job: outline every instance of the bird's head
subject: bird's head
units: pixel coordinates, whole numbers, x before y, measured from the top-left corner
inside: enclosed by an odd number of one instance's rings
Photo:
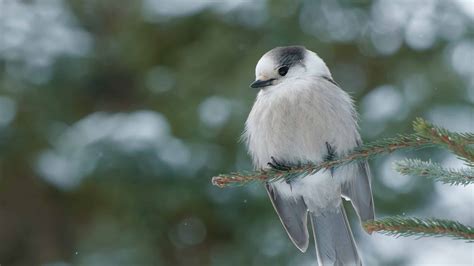
[[[277,47],[264,54],[258,62],[255,70],[256,80],[249,87],[262,89],[287,82],[291,82],[291,80],[310,77],[319,77],[332,78],[329,70],[323,60],[315,53],[302,46],[288,46],[284,47]]]

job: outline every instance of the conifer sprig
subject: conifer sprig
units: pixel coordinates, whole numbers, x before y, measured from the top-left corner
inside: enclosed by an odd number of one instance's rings
[[[409,236],[418,236],[422,237],[427,236],[435,236],[433,237],[448,236],[456,239],[465,240],[469,242],[474,242],[474,228],[455,221],[431,218],[424,219],[411,217],[394,216],[371,221],[364,223],[364,226],[368,233],[379,232],[388,235],[392,235],[397,237],[402,236],[404,237]]]
[[[228,174],[222,174],[212,178],[212,183],[217,186],[222,187],[237,185],[243,185],[250,182],[257,181],[267,181],[272,182],[280,180],[288,180],[305,176],[310,175],[324,169],[329,169],[352,163],[363,161],[384,153],[390,153],[397,150],[411,148],[421,148],[433,145],[428,140],[413,134],[411,135],[399,135],[395,137],[372,142],[357,148],[345,156],[339,157],[329,161],[324,161],[320,164],[308,163],[300,163],[296,165],[289,166],[289,170],[266,169],[257,171],[235,172]]]
[[[444,128],[435,126],[432,124],[418,117],[413,123],[413,127],[416,133],[421,137],[428,139],[435,145],[440,145],[450,150],[455,154],[462,160],[470,164],[474,161],[474,133],[460,133],[452,132]]]
[[[413,126],[415,133],[406,135],[399,135],[395,137],[375,141],[355,148],[352,152],[329,161],[324,161],[318,164],[310,162],[301,162],[298,164],[289,166],[289,170],[268,169],[256,171],[235,172],[228,174],[222,174],[212,178],[212,183],[218,187],[222,187],[244,185],[250,182],[259,181],[265,181],[272,182],[282,180],[288,180],[302,177],[313,174],[321,170],[334,168],[351,163],[354,163],[370,159],[381,154],[385,154],[404,149],[416,149],[436,146],[440,146],[449,149],[465,161],[468,166],[472,167],[474,160],[474,134],[470,133],[455,133],[433,125],[425,120],[419,118],[414,121]]]
[[[395,163],[395,168],[400,174],[407,175],[424,177],[447,184],[454,185],[463,185],[465,186],[474,183],[474,169],[470,168],[465,168],[457,170],[453,169],[447,169],[443,168],[440,164],[434,163],[430,161],[427,162],[416,159],[404,159],[406,160],[399,161]]]

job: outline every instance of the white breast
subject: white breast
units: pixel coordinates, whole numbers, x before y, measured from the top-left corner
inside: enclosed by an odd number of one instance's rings
[[[357,127],[354,118],[354,112],[350,98],[343,90],[323,79],[306,80],[300,79],[293,82],[291,87],[279,85],[260,92],[246,122],[244,137],[256,168],[265,168],[272,156],[280,160],[294,163],[302,161],[319,162],[327,154],[326,141],[340,154],[344,153],[356,146],[356,141],[359,137],[357,131]]]

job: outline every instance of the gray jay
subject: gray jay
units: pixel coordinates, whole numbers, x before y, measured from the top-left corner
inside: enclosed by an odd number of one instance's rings
[[[346,154],[361,143],[357,122],[357,116],[351,97],[335,83],[327,66],[317,54],[300,46],[276,47],[263,55],[256,65],[256,79],[250,86],[259,90],[256,100],[246,122],[243,137],[256,169],[272,168],[283,169],[302,162],[319,162]],[[265,184],[270,199],[289,237],[296,247],[303,252],[307,250],[309,239],[307,224],[307,216],[309,218],[316,244],[317,259],[320,265],[358,265],[362,264],[342,203],[342,197],[350,200],[361,221],[374,220],[374,210],[368,164],[364,162],[340,167],[330,170],[323,170],[311,175],[291,181],[280,181]]]

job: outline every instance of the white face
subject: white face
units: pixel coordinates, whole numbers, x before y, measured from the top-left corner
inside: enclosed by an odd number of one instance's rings
[[[263,88],[287,82],[291,82],[292,79],[309,77],[313,76],[320,77],[325,76],[330,78],[331,75],[325,63],[315,53],[305,49],[303,55],[303,59],[295,61],[290,64],[285,64],[279,63],[279,53],[277,53],[272,50],[263,55],[261,59],[258,61],[255,72],[256,77],[256,81],[250,85],[251,87],[258,88]]]

